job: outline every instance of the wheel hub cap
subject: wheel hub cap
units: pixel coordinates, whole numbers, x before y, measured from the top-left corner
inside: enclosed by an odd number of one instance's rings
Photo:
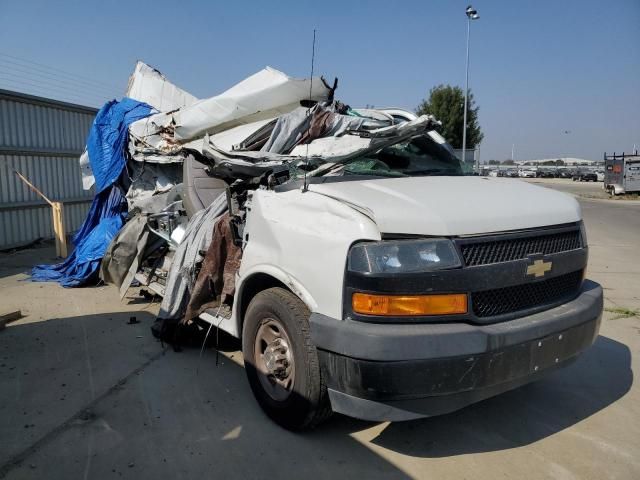
[[[257,331],[254,349],[254,356],[260,382],[267,394],[275,400],[281,401],[286,399],[290,394],[293,388],[295,370],[289,337],[281,323],[277,320],[270,318],[263,321]]]

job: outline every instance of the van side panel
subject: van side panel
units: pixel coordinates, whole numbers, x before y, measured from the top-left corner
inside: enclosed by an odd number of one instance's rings
[[[248,210],[244,234],[244,251],[238,279],[239,290],[244,279],[258,271],[274,275],[302,299],[312,311],[336,318],[342,318],[342,299],[344,274],[348,250],[353,243],[359,240],[380,240],[380,231],[370,218],[341,202],[313,192],[296,190],[284,192],[258,190],[253,193]]]

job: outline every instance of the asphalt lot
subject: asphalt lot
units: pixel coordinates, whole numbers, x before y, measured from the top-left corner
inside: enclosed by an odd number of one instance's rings
[[[541,185],[562,191],[585,198],[595,198],[608,199],[610,198],[609,194],[604,191],[602,182],[586,182],[572,181],[571,179],[551,178],[537,178],[533,179],[523,179],[528,182]]]
[[[363,422],[339,416],[309,434],[297,435],[280,429],[264,416],[253,399],[243,372],[237,343],[223,337],[217,366],[215,349],[187,349],[177,353],[155,341],[148,331],[158,306],[141,300],[133,292],[121,303],[115,288],[63,289],[56,285],[25,282],[25,272],[34,263],[51,260],[51,247],[0,255],[0,304],[3,310],[20,309],[27,315],[0,333],[0,478],[22,479],[197,478],[401,478],[640,479],[640,388],[633,375],[640,367],[640,319],[620,312],[640,308],[640,206],[634,202],[581,199],[590,245],[589,276],[605,287],[606,307],[599,340],[575,364],[541,381],[445,416],[397,424]],[[133,315],[141,323],[127,324]]]

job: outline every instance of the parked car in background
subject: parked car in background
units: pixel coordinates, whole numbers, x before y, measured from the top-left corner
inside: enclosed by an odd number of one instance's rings
[[[604,181],[605,176],[604,171],[599,171],[595,172],[597,177],[597,181],[599,182]]]
[[[519,177],[519,174],[517,170],[513,169],[514,170],[508,170],[505,174],[504,176],[515,178]]]
[[[536,178],[536,171],[534,170],[522,170],[519,172],[519,176],[523,178]]]
[[[549,170],[538,170],[536,173],[536,177],[541,178],[555,178],[555,174],[553,171]]]
[[[562,170],[558,172],[557,177],[560,178],[572,178],[573,176],[573,172],[568,170]]]
[[[572,177],[573,182],[574,181],[580,181],[580,182],[584,181],[586,182],[591,181],[595,182],[597,181],[597,177],[596,173],[592,172],[576,172]]]

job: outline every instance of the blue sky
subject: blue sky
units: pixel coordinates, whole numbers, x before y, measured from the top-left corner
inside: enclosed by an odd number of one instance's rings
[[[312,29],[317,28],[316,73],[341,79],[337,97],[351,105],[395,106],[414,109],[432,86],[442,83],[463,85],[467,0],[378,1],[163,1],[62,1],[0,0],[0,86],[58,98],[98,103],[110,95],[122,94],[137,58],[159,68],[168,78],[200,98],[214,95],[268,64],[296,77],[309,75]],[[630,151],[635,143],[640,150],[640,0],[520,0],[481,0],[473,2],[482,17],[472,24],[470,86],[480,107],[480,122],[486,137],[481,147],[482,160],[510,158],[513,143],[516,159],[567,156],[599,159],[604,151]],[[70,74],[81,76],[81,83],[71,80]],[[32,62],[58,69],[48,70]]]

